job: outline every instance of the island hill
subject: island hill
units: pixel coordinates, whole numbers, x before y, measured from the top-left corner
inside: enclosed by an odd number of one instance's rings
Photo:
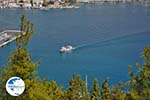
[[[0,0],[0,8],[28,8],[37,9],[41,9],[48,10],[50,8],[80,8],[78,7],[70,4],[70,3],[75,1],[71,0]]]

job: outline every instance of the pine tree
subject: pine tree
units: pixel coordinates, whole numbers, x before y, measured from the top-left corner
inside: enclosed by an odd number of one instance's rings
[[[66,92],[65,95],[66,93],[65,97],[66,95],[66,99],[64,100],[89,100],[89,97],[87,89],[85,83],[80,77],[78,74],[77,76],[75,76],[70,80],[70,84],[69,88]]]
[[[25,18],[23,15],[21,18],[21,30],[27,33],[24,35],[18,39],[17,38],[16,45],[17,43],[17,48],[13,50],[13,51],[10,55],[8,59],[8,67],[3,67],[2,71],[0,75],[0,80],[1,78],[0,85],[0,99],[5,100],[27,100],[27,97],[30,100],[37,100],[41,98],[46,98],[42,100],[48,100],[48,95],[46,93],[44,94],[39,91],[44,91],[44,87],[40,84],[40,80],[36,73],[36,69],[38,65],[38,62],[34,62],[31,60],[31,56],[28,52],[28,50],[23,47],[28,43],[30,37],[33,32],[33,27],[30,23],[30,21],[25,22]],[[23,79],[24,80],[26,89],[25,89],[24,93],[16,98],[9,95],[6,91],[5,87],[6,81],[11,77],[15,77],[13,76],[17,76]]]
[[[64,100],[64,92],[62,91],[60,86],[58,86],[54,80],[51,80],[49,83],[48,80],[43,80],[42,84],[43,86],[44,88],[45,86],[45,93],[48,94],[49,99],[47,100]]]
[[[133,100],[149,100],[150,98],[150,47],[148,46],[146,47],[145,47],[143,52],[142,54],[144,58],[145,62],[141,67],[140,64],[136,64],[139,66],[137,66],[138,68],[138,72],[136,75],[134,72],[132,66],[129,66],[130,73],[129,73],[131,78],[130,81],[130,87],[129,91],[130,91],[128,94],[128,98],[131,98]]]
[[[20,21],[21,19],[21,23],[20,28],[21,34],[20,33],[16,35],[20,35],[22,36],[21,37],[16,39],[16,44],[17,48],[22,48],[28,44],[30,38],[34,31],[34,27],[32,23],[28,20],[26,19],[24,15],[22,15]]]
[[[112,100],[125,100],[126,94],[120,89],[116,87],[113,87],[111,90]]]
[[[82,100],[90,100],[90,99],[87,87],[84,81],[83,83],[83,89],[82,87],[83,91],[82,89],[83,93]]]
[[[34,3],[33,0],[30,0],[30,3],[33,8]]]
[[[100,91],[98,81],[96,78],[93,83],[92,92],[91,96],[91,100],[100,100]]]
[[[110,89],[108,85],[108,81],[109,80],[105,79],[102,85],[102,100],[112,100],[111,97],[111,93]]]
[[[21,37],[19,38],[17,38],[16,43],[17,48],[15,48],[8,58],[8,67],[3,67],[2,71],[0,75],[0,100],[64,100],[64,93],[61,89],[56,83],[55,81],[48,82],[48,80],[42,80],[37,76],[37,72],[36,69],[39,64],[39,62],[36,62],[32,61],[31,56],[28,51],[25,47],[28,43],[31,36],[33,32],[33,24],[31,24],[31,22],[24,17],[26,16],[22,16],[21,19],[21,23],[20,27],[21,33]],[[11,77],[14,77],[12,76],[17,76],[23,79],[25,83],[25,89],[24,93],[17,97],[10,96],[6,91],[5,86],[7,80]]]
[[[80,76],[74,76],[70,81],[70,85],[68,90],[67,93],[67,100],[81,100],[82,97],[81,92],[81,88],[82,82]]]

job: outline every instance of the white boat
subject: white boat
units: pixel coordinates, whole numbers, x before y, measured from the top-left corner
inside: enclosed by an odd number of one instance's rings
[[[47,7],[42,7],[39,9],[47,11],[50,9]]]
[[[60,48],[59,52],[61,53],[65,53],[70,52],[75,49],[73,46],[69,45],[65,46],[64,46]]]

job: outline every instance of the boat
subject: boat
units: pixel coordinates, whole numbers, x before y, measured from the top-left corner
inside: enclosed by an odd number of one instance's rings
[[[74,47],[70,45],[66,45],[66,46],[61,47],[59,51],[61,53],[65,53],[70,52],[75,49]]]
[[[42,7],[39,9],[47,11],[50,9],[47,7]]]

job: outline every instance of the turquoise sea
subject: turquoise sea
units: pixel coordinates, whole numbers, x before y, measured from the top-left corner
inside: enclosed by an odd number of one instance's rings
[[[50,80],[56,80],[58,84],[64,84],[65,87],[69,85],[69,81],[73,75],[80,74],[84,80],[86,74],[88,77],[88,82],[89,86],[93,83],[94,78],[98,78],[99,82],[101,83],[103,79],[109,77],[109,84],[116,84],[119,80],[126,81],[129,79],[128,70],[128,65],[133,65],[135,70],[135,63],[138,62],[143,63],[143,59],[141,53],[146,45],[150,45],[150,8],[142,5],[136,4],[118,4],[114,5],[108,4],[80,4],[81,7],[78,9],[51,9],[48,11],[43,10],[7,9],[0,9],[0,30],[9,29],[19,29],[20,15],[25,14],[34,24],[35,28],[35,32],[32,37],[30,42],[27,47],[32,55],[33,60],[38,61],[36,60],[41,60],[41,65],[37,68],[38,74],[42,78],[48,76]],[[0,49],[0,65],[6,64],[8,56],[15,47],[15,43],[14,42],[1,48]],[[59,54],[59,48],[65,44],[70,44],[78,48],[71,53],[65,54]]]

